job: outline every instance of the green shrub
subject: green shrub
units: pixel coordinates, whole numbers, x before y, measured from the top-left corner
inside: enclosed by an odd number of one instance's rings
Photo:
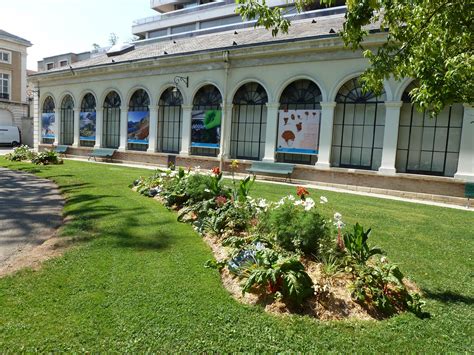
[[[58,154],[54,151],[50,150],[46,150],[46,151],[41,152],[32,158],[32,163],[39,165],[57,164],[61,164],[63,163],[62,159],[59,158]]]
[[[309,197],[304,201],[295,201],[291,198],[283,198],[276,206],[269,208],[267,212],[261,215],[258,228],[260,234],[269,235],[273,239],[276,244],[287,251],[300,253],[309,256],[317,257],[325,244],[331,243],[331,234],[328,224],[325,220],[314,207],[314,203]]]
[[[29,147],[25,145],[21,145],[21,146],[15,148],[12,153],[7,154],[6,153],[5,158],[11,161],[20,161],[31,160],[36,154],[35,152],[31,151]]]

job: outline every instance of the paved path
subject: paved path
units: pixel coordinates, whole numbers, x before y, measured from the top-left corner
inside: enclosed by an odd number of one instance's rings
[[[23,249],[40,244],[53,235],[56,229],[62,222],[62,214],[64,202],[54,182],[38,178],[30,174],[0,168],[0,267],[8,262]]]

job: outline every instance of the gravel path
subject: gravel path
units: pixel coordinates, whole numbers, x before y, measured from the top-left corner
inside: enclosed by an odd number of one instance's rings
[[[38,178],[30,174],[0,168],[0,267],[4,266],[10,262],[25,249],[42,243],[54,234],[57,227],[61,225],[64,202],[56,185],[51,181]]]

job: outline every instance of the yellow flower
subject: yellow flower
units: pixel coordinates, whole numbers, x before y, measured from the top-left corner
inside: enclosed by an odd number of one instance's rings
[[[231,164],[231,168],[235,170],[236,169],[238,168],[238,162],[239,164],[238,160],[232,160]]]

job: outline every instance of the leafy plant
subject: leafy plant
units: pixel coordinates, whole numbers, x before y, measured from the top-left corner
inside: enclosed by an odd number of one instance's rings
[[[5,158],[11,161],[20,161],[31,160],[36,154],[35,152],[31,151],[29,147],[26,145],[21,145],[21,146],[14,148],[13,152],[5,155]]]
[[[36,155],[31,159],[32,163],[39,165],[59,164],[63,163],[62,159],[60,159],[58,155],[55,151],[51,150],[47,150],[42,152],[41,152]]]
[[[305,271],[304,265],[295,257],[284,256],[273,250],[269,249],[264,249],[255,252],[255,263],[248,266],[241,271],[240,276],[246,279],[243,288],[243,293],[249,292],[254,288],[259,288],[269,294],[281,293],[284,299],[300,306],[305,299],[313,294],[313,283],[311,279]]]
[[[370,228],[365,232],[363,227],[357,223],[353,228],[353,232],[346,232],[344,235],[344,244],[347,252],[351,259],[357,263],[361,264],[365,264],[369,258],[375,255],[384,253],[381,249],[376,247],[370,248],[367,243],[368,238],[371,232]]]
[[[276,244],[287,251],[301,253],[310,256],[317,256],[324,245],[330,243],[330,231],[326,222],[316,209],[307,210],[300,204],[296,204],[290,199],[286,199],[275,208],[270,208],[267,212],[261,215],[258,228],[260,233],[272,236]],[[308,198],[306,202],[310,202]]]
[[[391,315],[404,310],[409,310],[417,314],[421,313],[424,303],[418,294],[410,294],[405,286],[403,282],[403,275],[397,265],[386,262],[373,265],[356,265],[350,268],[354,275],[355,279],[351,286],[352,293],[352,297],[361,304],[372,305],[379,311],[387,315]]]

